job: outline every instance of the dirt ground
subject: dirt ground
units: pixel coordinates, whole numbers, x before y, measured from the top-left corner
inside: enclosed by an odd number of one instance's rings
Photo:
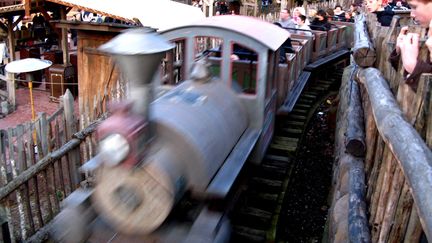
[[[281,225],[280,234],[283,238],[280,242],[293,242],[297,243],[308,242],[321,242],[327,216],[327,212],[329,207],[327,199],[330,191],[334,148],[334,128],[331,124],[332,118],[329,111],[334,110],[333,103],[334,97],[329,97],[316,111],[310,122],[297,157],[298,158],[297,165],[293,172],[288,191],[285,198],[282,221]]]

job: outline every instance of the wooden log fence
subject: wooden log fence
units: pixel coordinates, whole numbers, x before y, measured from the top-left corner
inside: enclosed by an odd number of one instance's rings
[[[353,88],[345,83],[348,76],[344,73],[340,94],[340,101],[338,115],[338,132],[336,136],[336,143],[333,202],[329,216],[331,241],[370,242],[420,242],[423,232],[430,242],[432,229],[432,166],[431,162],[432,132],[432,75],[423,75],[416,92],[404,82],[402,64],[397,71],[391,67],[388,58],[395,47],[396,37],[400,30],[400,24],[409,23],[405,16],[395,16],[390,27],[378,26],[372,15],[368,17],[368,32],[364,30],[363,35],[370,34],[377,54],[375,65],[379,70],[371,68],[359,69],[355,79],[360,82],[361,100],[364,118],[352,116],[348,119],[351,103],[359,102],[359,98],[351,95]],[[349,123],[355,124],[364,122],[364,143],[366,147],[363,164],[361,158],[347,154],[345,150],[352,132],[348,132]],[[424,60],[428,58],[425,46],[420,49],[420,58]],[[409,29],[423,36],[424,30],[414,26]],[[364,63],[364,59],[353,57],[353,61]],[[348,225],[348,229],[340,225],[345,223]],[[355,40],[367,39],[367,36]],[[361,199],[366,200],[366,204]]]
[[[2,229],[0,236],[0,242],[19,242],[29,240],[36,232],[46,232],[38,235],[37,242],[47,238],[47,225],[59,211],[61,201],[74,191],[86,178],[77,170],[85,160],[82,155],[83,148],[88,147],[90,143],[94,144],[93,133],[97,125],[97,121],[88,122],[86,127],[78,132],[77,129],[79,125],[74,108],[74,100],[68,89],[62,99],[59,109],[49,117],[43,113],[39,114],[38,118],[35,122],[31,122],[4,130],[0,130],[0,181],[1,185],[0,192],[0,221]],[[102,114],[100,106],[95,105],[91,108],[93,113]]]
[[[397,207],[396,201],[400,199],[402,186],[405,179],[410,187],[420,220],[428,239],[432,239],[432,166],[430,163],[432,160],[432,153],[425,141],[414,128],[411,123],[406,120],[403,113],[390,90],[387,82],[379,71],[373,68],[369,68],[359,71],[358,80],[364,85],[372,107],[372,113],[376,123],[377,128],[381,137],[386,144],[382,158],[387,157],[380,173],[381,178],[377,184],[369,185],[378,197],[374,197],[380,201],[371,200],[370,203],[378,203],[379,207],[377,211],[371,213],[371,217],[375,217],[374,221],[379,227],[373,239],[386,241],[392,229],[390,225],[395,223],[394,218]],[[394,164],[395,159],[401,168],[395,168]]]

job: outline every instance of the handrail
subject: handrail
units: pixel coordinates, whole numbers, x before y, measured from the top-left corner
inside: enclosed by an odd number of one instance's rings
[[[371,103],[372,111],[379,133],[392,152],[395,157],[399,162],[407,181],[411,188],[412,195],[415,202],[423,229],[429,241],[432,241],[432,152],[418,133],[409,122],[406,121],[401,110],[390,89],[387,82],[383,77],[379,70],[372,68],[367,68],[359,71],[357,75],[356,79],[363,84],[367,91]]]

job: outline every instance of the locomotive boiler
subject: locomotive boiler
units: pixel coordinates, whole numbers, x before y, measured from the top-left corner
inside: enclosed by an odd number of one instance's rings
[[[155,33],[140,29],[134,29],[121,34],[101,47],[100,50],[113,55],[120,69],[128,80],[130,93],[127,100],[120,104],[113,106],[112,115],[98,127],[97,132],[99,143],[99,155],[93,160],[84,165],[84,169],[92,168],[96,175],[96,182],[90,196],[91,206],[97,214],[104,219],[117,231],[125,234],[144,235],[153,231],[163,223],[176,203],[186,191],[204,192],[231,152],[248,126],[248,114],[235,93],[220,80],[211,76],[204,59],[193,64],[189,79],[153,101],[154,91],[152,81],[165,51],[174,47]],[[70,221],[70,213],[60,213],[56,220],[56,227],[62,231],[56,236],[60,241],[79,242],[80,238],[75,234],[88,235],[75,229],[80,226],[82,231],[86,222]],[[87,217],[81,221],[90,221]]]

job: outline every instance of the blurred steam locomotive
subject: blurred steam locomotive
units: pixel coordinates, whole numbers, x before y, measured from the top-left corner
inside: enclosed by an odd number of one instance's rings
[[[94,188],[78,190],[65,199],[65,207],[55,220],[55,238],[62,242],[83,242],[92,235],[92,227],[96,218],[103,219],[110,231],[142,240],[165,242],[223,242],[229,239],[229,229],[224,212],[211,210],[204,205],[192,225],[180,226],[168,217],[176,203],[188,192],[207,200],[224,199],[232,189],[246,161],[257,163],[261,161],[273,135],[275,115],[279,112],[287,112],[295,101],[309,74],[301,71],[320,50],[315,48],[314,38],[291,33],[295,51],[293,54],[286,54],[286,61],[279,64],[281,52],[285,54],[283,44],[290,36],[289,32],[275,25],[248,17],[226,15],[211,18],[194,25],[185,26],[159,33],[151,32],[144,29],[135,29],[124,32],[99,48],[102,52],[110,53],[129,82],[129,95],[127,100],[113,107],[113,114],[98,127],[99,154],[83,166],[83,170],[92,171],[97,175]],[[98,239],[103,243],[109,239]],[[205,58],[199,58],[205,53]]]

